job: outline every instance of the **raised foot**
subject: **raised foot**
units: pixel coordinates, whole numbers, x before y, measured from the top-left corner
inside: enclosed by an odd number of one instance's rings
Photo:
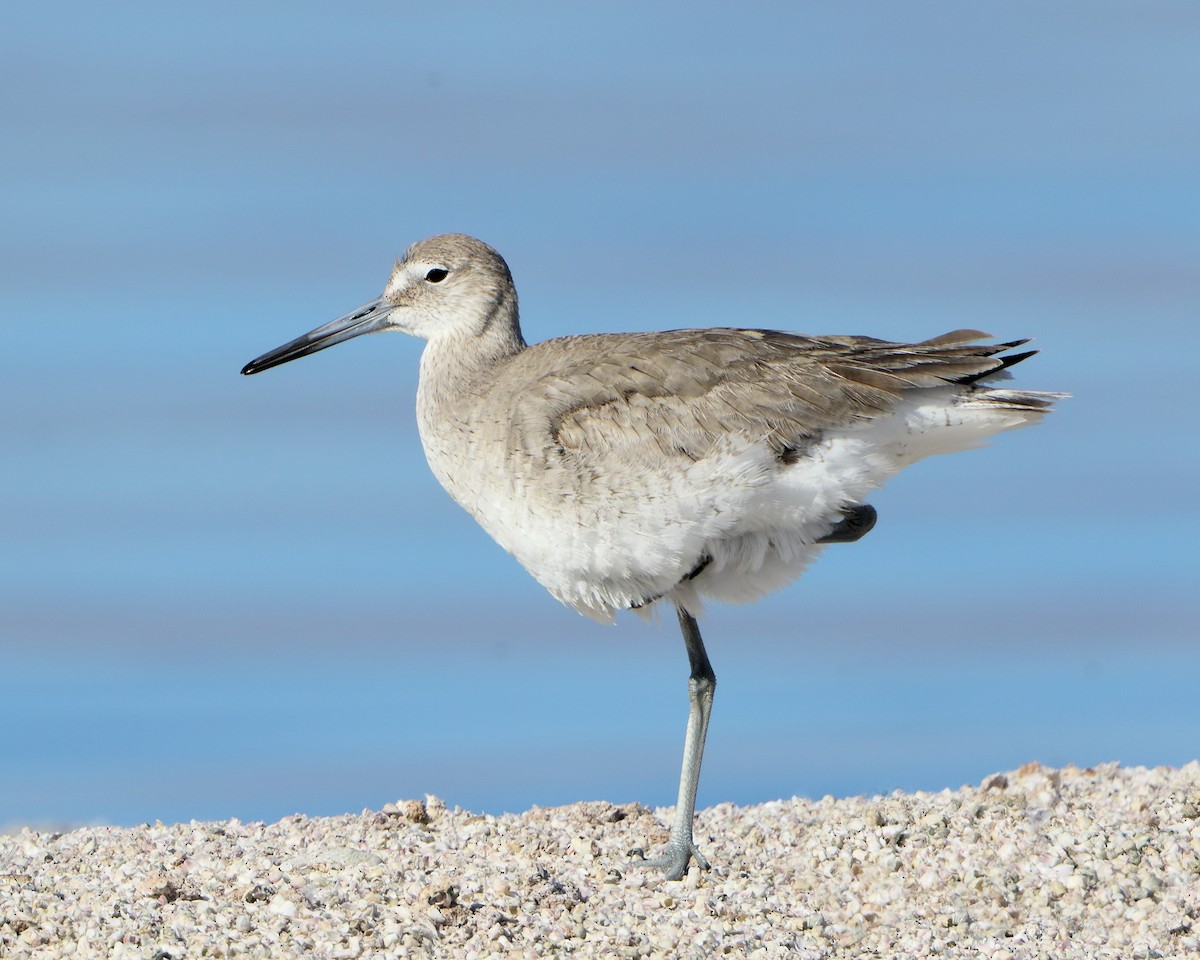
[[[816,541],[820,544],[855,542],[867,534],[875,525],[877,518],[877,510],[868,504],[859,504],[847,508],[843,513],[842,518],[833,528],[830,532]]]
[[[637,862],[631,866],[656,868],[663,869],[666,880],[680,880],[687,871],[690,862],[694,859],[698,867],[703,870],[711,869],[709,863],[691,840],[684,842],[669,841],[665,852],[662,856]]]

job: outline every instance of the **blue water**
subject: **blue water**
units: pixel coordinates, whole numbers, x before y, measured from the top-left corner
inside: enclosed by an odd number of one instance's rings
[[[750,608],[713,607],[703,624],[720,682],[699,802],[956,786],[1026,762],[1180,764],[1200,753],[1197,450],[1193,405],[1200,285],[1200,65],[1192,49],[1200,14],[1192,4],[937,4],[759,7],[606,5],[602,8],[279,4],[197,9],[69,4],[6,11],[0,41],[0,629],[0,822],[114,822],[346,812],[428,792],[490,812],[593,798],[673,803],[685,711],[685,660],[672,618],[599,627],[558,606],[439,490],[424,464],[411,413],[419,344],[399,336],[364,339],[250,380],[236,375],[244,361],[378,294],[394,255],[428,233],[465,229],[498,246],[515,270],[529,339],[574,332],[736,324],[919,339],[961,326],[1035,338],[1042,354],[1018,368],[1020,385],[1075,393],[1042,428],[1000,438],[987,450],[919,465],[876,496],[880,526],[858,545],[835,548],[798,584]]]

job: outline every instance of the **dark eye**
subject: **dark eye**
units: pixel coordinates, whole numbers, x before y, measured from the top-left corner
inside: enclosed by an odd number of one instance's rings
[[[445,279],[448,275],[448,270],[441,268],[433,268],[428,271],[425,278],[428,282],[435,283],[439,283]]]

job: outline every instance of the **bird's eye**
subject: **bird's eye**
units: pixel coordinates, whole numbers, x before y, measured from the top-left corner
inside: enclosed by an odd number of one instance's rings
[[[445,279],[448,275],[448,270],[441,268],[433,268],[428,271],[425,278],[428,282],[435,283],[439,283]]]

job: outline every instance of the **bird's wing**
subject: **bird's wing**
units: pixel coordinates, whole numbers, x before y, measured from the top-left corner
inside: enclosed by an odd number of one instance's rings
[[[906,390],[975,382],[998,374],[1031,353],[996,356],[1025,341],[981,345],[987,334],[962,329],[916,344],[894,343],[866,337],[797,335],[765,330],[707,329],[562,338],[529,348],[518,357],[529,364],[523,394],[510,409],[526,450],[548,446],[568,453],[606,455],[702,458],[730,435],[767,442],[781,459],[822,430],[877,416],[891,409]],[[555,344],[545,355],[554,361],[543,364],[540,347]]]

